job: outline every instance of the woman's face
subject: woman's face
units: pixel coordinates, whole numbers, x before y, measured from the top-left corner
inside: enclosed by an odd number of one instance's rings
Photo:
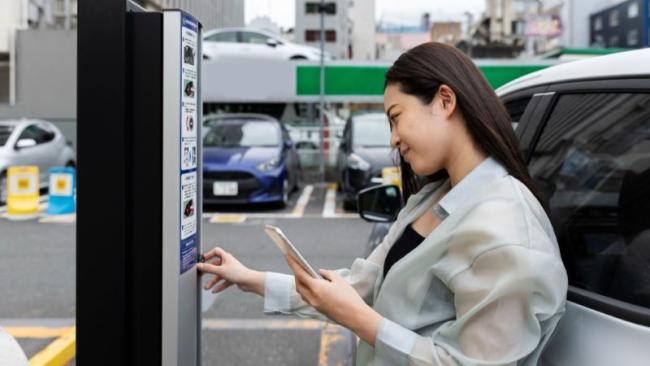
[[[449,105],[443,108],[444,97],[438,92],[430,104],[425,104],[415,96],[404,93],[400,90],[399,85],[394,83],[387,86],[384,93],[384,107],[391,125],[391,145],[399,150],[401,156],[408,163],[415,174],[423,176],[433,174],[444,168],[451,142],[452,126],[450,119]]]

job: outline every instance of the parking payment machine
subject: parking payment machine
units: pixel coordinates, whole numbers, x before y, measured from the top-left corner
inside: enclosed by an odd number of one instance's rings
[[[200,365],[200,287],[196,265],[201,248],[202,185],[201,112],[201,24],[191,15],[181,11],[147,12],[135,5],[124,7],[124,1],[99,0],[80,3],[78,43],[78,129],[77,294],[76,308],[77,344],[76,363],[98,365]]]
[[[164,11],[163,16],[163,194],[165,198],[163,204],[163,302],[162,306],[163,324],[163,365],[182,365],[183,361],[197,357],[197,350],[200,333],[200,309],[198,283],[195,265],[200,254],[200,224],[202,181],[200,172],[201,158],[200,133],[200,99],[198,86],[200,69],[200,27],[198,21],[186,13],[175,11]]]

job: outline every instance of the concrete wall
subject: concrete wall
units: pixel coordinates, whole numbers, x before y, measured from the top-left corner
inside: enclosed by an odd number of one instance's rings
[[[16,32],[16,105],[10,105],[0,102],[0,119],[15,118],[40,118],[48,120],[58,125],[67,137],[76,144],[76,59],[77,37],[75,31],[52,30],[26,30]]]
[[[4,104],[9,102],[10,96],[9,83],[10,85],[9,65],[9,61],[0,61],[0,105]]]
[[[375,60],[377,57],[375,38],[376,38],[376,27],[374,15],[375,13],[375,0],[355,0],[353,5],[349,10],[349,17],[352,22],[352,33],[351,38],[353,55],[352,60]]]
[[[168,8],[177,9],[182,9],[193,15],[203,24],[204,30],[227,27],[244,27],[244,0],[137,0],[137,2],[142,4],[146,7],[152,9],[164,9]]]

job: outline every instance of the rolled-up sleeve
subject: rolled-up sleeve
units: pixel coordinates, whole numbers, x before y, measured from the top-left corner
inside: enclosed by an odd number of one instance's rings
[[[267,272],[265,281],[264,304],[264,313],[290,313],[291,307],[290,297],[295,288],[294,281],[294,277],[289,275],[272,272]]]
[[[566,271],[554,256],[518,245],[504,245],[490,250],[478,256],[469,267],[453,275],[447,284],[454,295],[456,310],[456,319],[446,322],[434,331],[431,336],[423,336],[395,322],[384,319],[376,338],[375,348],[377,365],[513,365],[541,350],[540,343],[545,343],[563,312],[567,287]]]

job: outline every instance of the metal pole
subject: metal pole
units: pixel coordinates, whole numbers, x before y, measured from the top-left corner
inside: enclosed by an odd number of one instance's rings
[[[325,89],[325,80],[324,57],[324,43],[325,39],[324,21],[325,9],[324,0],[320,0],[319,10],[320,24],[320,35],[319,39],[320,47],[320,66],[319,97],[320,111],[319,115],[320,125],[320,153],[321,157],[320,161],[319,172],[321,180],[325,181],[325,159],[326,159],[324,151],[324,119],[325,103],[324,99]]]
[[[66,30],[70,30],[71,28],[71,6],[70,1],[72,0],[64,0],[64,8],[65,18],[64,29]]]

